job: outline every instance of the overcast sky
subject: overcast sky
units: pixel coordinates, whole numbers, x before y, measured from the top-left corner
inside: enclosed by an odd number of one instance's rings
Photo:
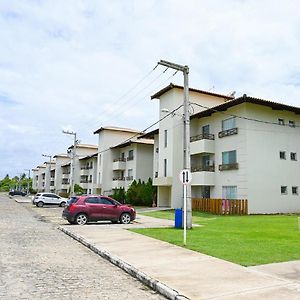
[[[182,75],[178,74],[170,79],[173,73],[170,69],[164,74],[162,66],[149,73],[160,59],[188,65],[190,69],[190,87],[228,94],[236,90],[236,97],[244,94],[300,106],[300,6],[299,1],[255,1],[237,0],[233,1],[147,0],[140,1],[122,0],[93,1],[85,0],[0,0],[0,179],[8,173],[11,177],[44,162],[43,154],[56,154],[65,152],[72,142],[72,137],[62,134],[62,128],[76,131],[82,143],[97,144],[97,138],[93,133],[98,127],[110,125],[126,127],[142,130],[159,119],[157,102],[150,100],[150,95],[171,82],[183,85]]]

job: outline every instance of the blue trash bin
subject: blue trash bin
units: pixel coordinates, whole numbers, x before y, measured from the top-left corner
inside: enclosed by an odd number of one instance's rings
[[[175,209],[175,228],[182,228],[183,215],[183,211],[180,207],[180,209]]]

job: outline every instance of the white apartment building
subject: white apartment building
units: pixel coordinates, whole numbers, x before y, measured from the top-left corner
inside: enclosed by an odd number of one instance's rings
[[[190,146],[192,179],[191,188],[193,198],[242,199],[248,199],[248,213],[300,213],[300,198],[299,194],[300,176],[300,165],[298,159],[300,151],[300,117],[300,108],[246,96],[235,99],[229,99],[225,96],[190,89],[190,102],[202,105],[202,111],[195,112],[192,116],[190,126],[191,139]],[[183,165],[182,158],[182,122],[180,109],[173,117],[168,117],[160,123],[159,129],[148,133],[145,137],[154,138],[154,177],[153,184],[158,186],[158,206],[182,207],[182,187],[178,178],[179,172]],[[165,108],[171,111],[181,104],[183,97],[182,87],[170,86],[151,97],[160,99],[160,111]],[[213,107],[213,109],[205,109],[203,107]],[[199,106],[192,104],[193,109]],[[161,111],[160,117],[164,116]]]
[[[44,165],[40,165],[35,168],[32,169],[33,175],[32,174],[33,178],[32,188],[37,191],[45,191],[45,187],[46,169],[46,164],[42,164]]]
[[[98,170],[97,177],[98,193],[108,195],[112,193],[114,189],[123,187],[127,189],[134,179],[148,180],[149,177],[152,177],[153,171],[152,158],[153,160],[153,145],[148,141],[136,139],[142,134],[139,131],[131,129],[107,126],[109,127],[101,127],[93,133],[99,135],[97,169]]]
[[[98,152],[93,153],[95,154],[88,155],[81,158],[79,158],[80,168],[80,185],[83,189],[83,193],[86,194],[97,194],[98,190],[97,179],[97,160]]]
[[[70,158],[68,154],[62,154],[58,154],[54,156],[54,157],[56,161],[55,169],[54,184],[54,188],[55,192],[59,194],[61,192],[67,192],[69,188],[69,180],[70,168],[64,166],[67,164],[68,165],[69,164],[70,166]]]

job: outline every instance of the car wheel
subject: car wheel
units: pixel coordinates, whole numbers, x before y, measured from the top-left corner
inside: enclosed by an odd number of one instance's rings
[[[120,217],[120,222],[123,224],[129,224],[131,221],[131,215],[128,213],[123,213]]]
[[[87,222],[87,215],[82,213],[81,213],[77,215],[75,220],[76,224],[81,225],[85,225]]]
[[[40,200],[37,204],[37,207],[43,207],[44,203],[41,201]]]
[[[61,202],[59,206],[61,207],[65,207],[66,206],[66,202],[62,201],[64,202]]]

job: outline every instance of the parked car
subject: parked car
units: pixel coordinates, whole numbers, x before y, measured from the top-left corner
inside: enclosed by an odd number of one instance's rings
[[[70,196],[67,201],[66,206],[68,206],[74,203],[78,200],[80,196]]]
[[[81,196],[71,204],[65,207],[61,216],[71,224],[85,225],[86,223],[94,221],[109,220],[113,223],[117,223],[128,224],[135,219],[136,215],[135,209],[129,205],[125,205],[121,204],[117,201],[109,197],[91,195],[87,196]]]
[[[24,192],[16,190],[11,190],[9,193],[10,196],[21,195],[21,196],[25,196],[28,195]]]
[[[38,207],[43,207],[45,203],[46,204],[53,205],[58,205],[62,207],[64,207],[69,199],[61,197],[60,196],[53,193],[37,193],[33,198],[33,204],[34,204]]]

